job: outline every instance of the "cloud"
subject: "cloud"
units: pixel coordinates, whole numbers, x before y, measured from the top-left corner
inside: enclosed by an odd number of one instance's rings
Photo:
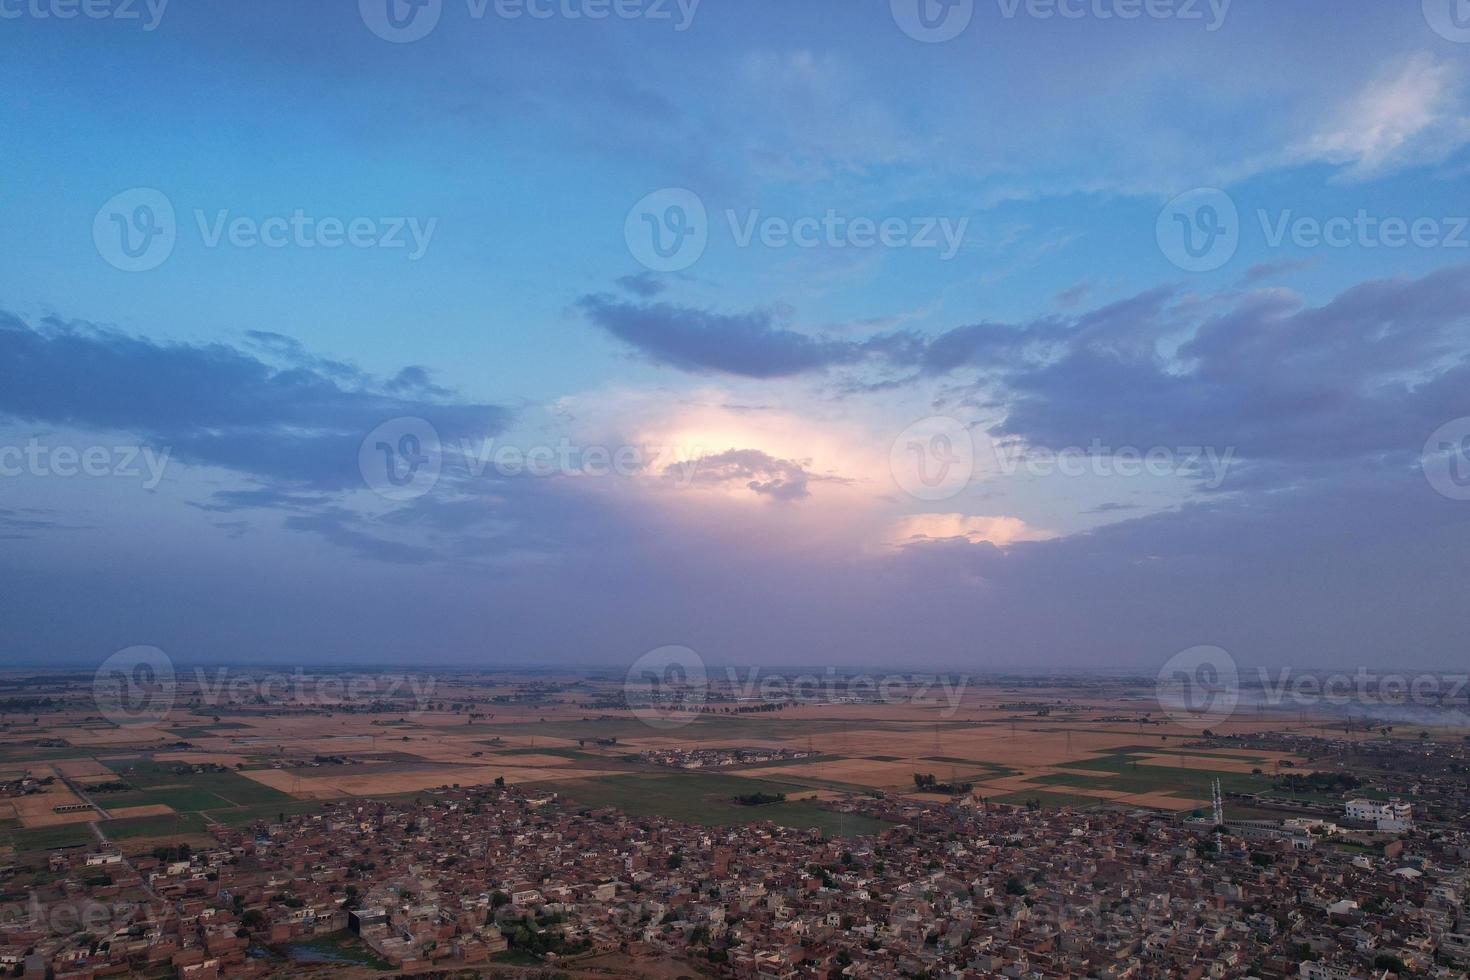
[[[1089,514],[1105,514],[1139,509],[1139,504],[1127,504],[1116,502],[1103,502],[1083,512]]]
[[[578,304],[592,322],[640,352],[653,362],[695,372],[717,372],[753,378],[784,377],[857,361],[863,357],[863,346],[852,342],[814,338],[776,325],[774,314],[764,309],[741,314],[724,314],[666,303],[630,304],[605,295],[587,295]]]
[[[0,509],[0,531],[8,532],[3,537],[13,540],[20,540],[31,537],[35,532],[68,529],[76,529],[72,526],[53,519],[49,515],[54,512],[38,508]]]
[[[1366,180],[1394,170],[1441,163],[1470,140],[1470,121],[1463,109],[1463,80],[1458,66],[1424,51],[1411,55],[1366,83],[1332,119],[1297,148],[1295,156],[1302,161],[1322,161],[1344,167],[1343,176],[1353,180]]]
[[[34,328],[12,314],[0,312],[0,418],[135,433],[156,446],[171,448],[176,460],[223,467],[266,480],[319,491],[362,486],[356,457],[362,439],[384,420],[407,416],[428,419],[446,440],[499,433],[508,422],[511,412],[500,406],[449,400],[421,368],[409,367],[382,384],[350,365],[307,354],[296,341],[272,333],[252,332],[246,342],[265,353],[262,358],[229,344],[164,344],[84,322],[47,318]]]
[[[1470,266],[1459,264],[1416,279],[1381,279],[1354,286],[1321,306],[1311,306],[1289,290],[1271,289],[1245,294],[1223,309],[1168,290],[1152,292],[1074,320],[1041,324],[1045,345],[999,345],[999,356],[1013,355],[987,374],[1006,415],[991,433],[1055,449],[1101,442],[1113,446],[1234,449],[1240,460],[1272,463],[1277,479],[1322,460],[1395,460],[1406,465],[1416,458],[1428,433],[1447,420],[1470,413]]]
[[[1092,290],[1092,285],[1089,281],[1083,280],[1058,293],[1056,297],[1057,306],[1067,309],[1075,308]]]
[[[970,544],[989,544],[1001,549],[1018,542],[1051,540],[1056,537],[1054,533],[1029,526],[1023,519],[1007,516],[979,516],[954,513],[930,513],[908,516],[895,520],[890,529],[889,540],[892,546],[898,548],[935,542],[960,541]]]
[[[632,294],[644,299],[650,299],[664,292],[667,287],[665,280],[651,272],[644,271],[634,274],[624,275],[616,280],[617,285]]]
[[[727,486],[740,483],[753,493],[776,500],[800,500],[810,496],[809,482],[833,478],[810,474],[802,462],[776,458],[756,449],[733,450],[704,456],[687,464],[672,464],[663,471],[665,480],[687,481],[697,486]],[[692,477],[685,474],[692,468]]]
[[[1256,263],[1249,267],[1239,282],[1239,286],[1252,286],[1271,279],[1313,267],[1318,261],[1314,258],[1298,260],[1285,259],[1276,261]]]

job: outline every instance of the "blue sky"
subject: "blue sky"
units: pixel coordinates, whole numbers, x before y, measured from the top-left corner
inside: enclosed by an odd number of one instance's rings
[[[1469,52],[1451,4],[1340,2],[921,2],[948,41],[915,38],[919,2],[536,2],[158,4],[103,2],[70,19],[65,0],[0,0],[0,250],[0,467],[35,449],[0,477],[0,658],[87,663],[141,643],[182,659],[627,663],[652,647],[685,643],[717,662],[1148,668],[1187,646],[1220,644],[1245,663],[1455,663],[1468,511],[1453,459],[1422,463],[1427,443],[1458,446],[1467,400]],[[698,222],[704,247],[661,264],[638,235],[674,201]],[[114,236],[146,207],[173,244],[132,271]],[[377,457],[419,445],[437,478],[404,491],[371,476]],[[67,475],[56,448],[95,449],[98,475]],[[567,447],[545,476],[516,472],[503,461]],[[637,463],[609,476],[592,471],[622,448]],[[1117,451],[1155,455],[1135,473]],[[1189,259],[1183,232],[1214,246]]]

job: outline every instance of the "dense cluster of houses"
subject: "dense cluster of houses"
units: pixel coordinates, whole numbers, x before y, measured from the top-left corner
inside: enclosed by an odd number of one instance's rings
[[[1422,976],[1463,977],[1470,962],[1470,834],[1419,830],[1377,851],[1326,845],[1302,850],[1284,839],[1248,839],[1227,828],[1204,831],[1148,811],[1035,811],[962,800],[947,804],[857,798],[837,805],[890,823],[877,836],[843,839],[766,823],[716,828],[530,798],[513,788],[444,789],[410,802],[340,801],[315,813],[243,829],[215,828],[216,846],[128,859],[104,846],[53,851],[44,873],[11,867],[0,900],[0,967],[25,975],[87,978],[171,967],[179,977],[253,976],[268,971],[313,937],[349,934],[373,956],[402,971],[473,967],[510,953],[565,963],[611,951],[648,958],[697,958],[706,968],[741,978],[1016,977],[1176,978],[1221,977],[1377,978],[1385,969]]]

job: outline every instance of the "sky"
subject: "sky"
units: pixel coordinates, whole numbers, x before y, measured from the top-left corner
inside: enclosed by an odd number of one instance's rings
[[[0,0],[0,664],[96,664],[122,648],[153,645],[184,662],[504,666],[619,665],[673,643],[720,664],[894,666],[975,671],[1145,670],[1197,645],[1220,646],[1245,665],[1462,664],[1470,518],[1470,5],[1458,0],[863,0],[256,0]]]

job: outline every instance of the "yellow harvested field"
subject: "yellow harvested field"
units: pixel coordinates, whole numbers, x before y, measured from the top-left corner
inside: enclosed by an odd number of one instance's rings
[[[110,769],[93,759],[73,759],[60,761],[54,764],[56,771],[61,774],[74,779],[85,781],[91,781],[91,777],[102,777],[111,778],[115,775]]]
[[[18,817],[24,827],[40,827],[82,822],[99,819],[98,813],[92,808],[70,813],[55,813],[53,808],[60,805],[78,804],[83,802],[60,783],[55,783],[44,793],[15,798],[11,801]]]
[[[137,817],[158,816],[171,814],[175,812],[170,806],[160,804],[138,806],[113,809],[108,811],[111,818],[118,819]]]
[[[154,727],[141,726],[110,729],[95,729],[73,728],[65,729],[65,736],[72,744],[80,746],[103,746],[144,744],[158,742],[166,737],[166,732]]]
[[[451,766],[392,773],[370,772],[324,776],[308,776],[282,770],[247,771],[242,774],[273,788],[307,799],[329,798],[335,796],[363,796],[405,793],[454,784],[465,786],[491,784],[498,776],[513,784],[530,783],[604,775],[598,771],[542,768],[514,768],[506,766]]]

